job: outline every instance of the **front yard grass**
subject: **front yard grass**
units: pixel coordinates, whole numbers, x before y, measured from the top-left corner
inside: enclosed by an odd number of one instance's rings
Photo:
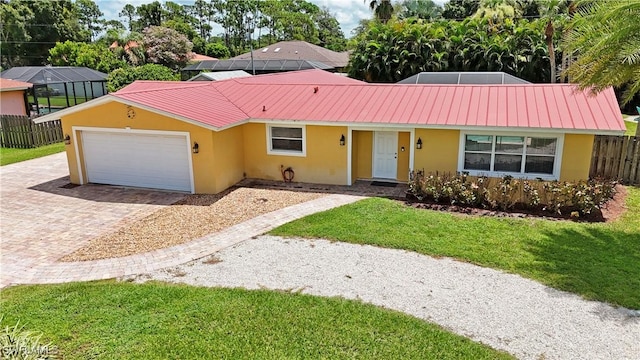
[[[626,129],[625,135],[631,136],[635,136],[638,124],[637,122],[625,121]]]
[[[196,287],[158,283],[137,284],[103,281],[99,282],[55,285],[21,286],[2,290],[0,300],[5,325],[13,325],[18,320],[28,330],[43,333],[42,343],[51,342],[60,349],[64,359],[146,359],[241,358],[264,359],[300,358],[427,359],[506,359],[510,356],[446,331],[439,327],[404,314],[353,301],[336,298],[323,298],[283,292]]]
[[[0,148],[0,166],[6,165],[49,155],[61,152],[65,150],[65,144],[62,142],[35,148],[26,149],[12,148]]]
[[[384,247],[409,250],[428,255],[452,257],[482,266],[499,269],[533,279],[552,287],[580,294],[585,298],[608,302],[633,309],[640,309],[640,219],[640,188],[627,187],[628,195],[626,202],[628,209],[622,218],[610,223],[596,223],[592,224],[538,219],[506,219],[487,217],[477,217],[411,208],[399,202],[380,198],[373,198],[309,216],[274,229],[270,234],[293,237],[324,238],[359,244],[368,244]]]

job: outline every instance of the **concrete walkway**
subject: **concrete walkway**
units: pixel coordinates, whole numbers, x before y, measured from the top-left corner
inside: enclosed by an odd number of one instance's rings
[[[356,201],[363,197],[348,195],[331,195],[266,214],[227,229],[181,245],[126,257],[82,262],[57,262],[59,258],[80,248],[92,238],[108,231],[146,216],[183,198],[186,194],[96,185],[69,187],[68,173],[65,154],[61,153],[28,161],[0,167],[0,287],[16,284],[36,284],[96,280],[141,273],[184,263],[202,257],[261,234],[280,225],[313,213]]]

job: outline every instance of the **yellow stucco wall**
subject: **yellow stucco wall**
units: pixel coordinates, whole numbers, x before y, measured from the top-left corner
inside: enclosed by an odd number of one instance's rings
[[[368,179],[372,178],[372,156],[373,152],[372,148],[373,144],[373,131],[352,131],[352,142],[353,140],[352,149],[352,182],[358,179]]]
[[[110,102],[62,117],[63,133],[71,135],[73,126],[139,130],[155,130],[189,132],[191,143],[198,142],[200,150],[198,154],[191,154],[193,164],[195,193],[219,193],[246,177],[282,181],[281,167],[292,167],[295,172],[294,181],[301,182],[347,185],[347,159],[351,155],[352,165],[352,181],[359,179],[368,179],[372,178],[373,131],[352,131],[352,154],[347,153],[348,146],[339,146],[340,135],[347,135],[347,128],[340,126],[306,126],[306,157],[267,154],[267,126],[262,123],[249,123],[218,132],[134,107],[136,115],[131,120],[127,115],[127,106],[117,102]],[[414,149],[415,162],[412,168],[426,172],[455,173],[457,169],[460,131],[456,130],[415,129],[415,140],[422,138],[423,149]],[[594,135],[566,134],[564,142],[560,180],[572,181],[588,178]],[[410,150],[416,145],[410,142],[410,132],[398,132],[398,155],[397,180],[407,182]],[[83,161],[78,169],[75,146],[77,145],[82,160],[82,138],[79,131],[66,148],[70,174],[72,183],[80,183],[80,171],[86,179]]]
[[[291,167],[295,173],[294,182],[300,182],[334,184],[343,185],[347,184],[347,146],[339,146],[339,140],[342,134],[347,135],[347,128],[336,126],[306,126],[306,157],[267,154],[267,125],[258,123],[243,124],[244,138],[244,166],[247,177],[271,180],[282,180],[281,167]]]
[[[0,92],[0,114],[13,115],[26,115],[25,103],[24,96],[24,90],[17,90],[15,91],[4,91]]]
[[[564,141],[560,177],[560,181],[571,181],[584,180],[588,179],[592,154],[593,149],[594,135],[578,134],[565,134]]]
[[[409,166],[410,140],[410,132],[398,132],[398,147],[397,152],[398,156],[397,161],[397,181],[408,181],[409,170]],[[404,146],[404,151],[401,150]]]
[[[415,149],[414,164],[414,169],[419,171],[423,170],[427,173],[437,172],[442,173],[450,172],[454,174],[457,170],[460,131],[456,130],[418,129],[416,129],[415,134],[416,141],[420,138],[423,144],[422,149]]]
[[[243,130],[241,126],[237,126],[220,132],[213,132],[213,160],[211,165],[215,174],[215,193],[220,192],[240,181],[244,176],[244,149]]]
[[[191,143],[198,142],[200,150],[198,154],[191,154],[193,165],[195,192],[200,193],[215,193],[221,191],[220,187],[216,185],[217,173],[215,160],[212,155],[214,154],[213,135],[212,131],[204,128],[134,107],[135,115],[132,119],[127,117],[127,106],[117,102],[110,102],[62,117],[63,133],[71,135],[73,126],[94,127],[122,129],[129,127],[133,130],[154,130],[190,132]],[[83,172],[83,177],[86,182],[86,175],[82,152],[82,139],[79,131],[74,135],[80,152],[81,164],[81,169],[77,169],[77,162],[74,143],[66,146],[71,183],[80,184],[79,170]],[[222,183],[228,182],[227,178]]]

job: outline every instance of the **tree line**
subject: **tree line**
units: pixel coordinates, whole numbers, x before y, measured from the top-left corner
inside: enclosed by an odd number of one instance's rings
[[[422,71],[502,71],[532,82],[543,83],[562,81],[576,83],[583,89],[589,88],[596,92],[613,85],[620,98],[625,111],[634,112],[633,104],[640,104],[640,0],[610,1],[578,0],[451,0],[441,6],[430,0],[403,0],[394,4],[389,0],[363,0],[370,5],[375,19],[361,21],[354,39],[349,40],[355,46],[350,61],[349,76],[373,82],[395,82]]]
[[[161,2],[155,1],[137,6],[126,4],[119,13],[121,21],[104,19],[104,14],[93,0],[0,0],[1,67],[6,68],[15,66],[51,64],[49,50],[58,43],[71,42],[105,45],[135,43],[144,48],[144,30],[153,27],[169,28],[186,37],[192,45],[192,52],[222,58],[238,55],[248,51],[251,46],[260,47],[274,42],[286,40],[304,40],[337,51],[346,50],[346,40],[334,15],[327,9],[304,0],[195,0],[192,5],[184,5],[169,1]],[[224,29],[220,35],[212,33],[214,22]],[[127,61],[128,55],[119,57]]]

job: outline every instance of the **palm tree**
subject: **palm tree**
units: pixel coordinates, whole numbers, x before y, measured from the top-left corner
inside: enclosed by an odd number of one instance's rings
[[[567,6],[567,0],[547,0],[549,1],[539,3],[539,11],[541,18],[547,21],[545,28],[545,41],[547,45],[550,63],[550,77],[551,83],[555,83],[557,78],[556,73],[556,62],[555,49],[553,40],[558,24],[561,20],[566,19],[568,15],[566,14]]]
[[[379,19],[385,25],[391,18],[393,11],[393,7],[390,0],[370,0],[364,0],[365,3],[369,1],[369,7],[374,13],[377,19]]]
[[[473,17],[488,20],[491,26],[502,23],[507,18],[515,19],[521,17],[522,13],[521,7],[518,1],[514,0],[481,0],[478,9]]]
[[[582,6],[574,15],[568,32],[563,41],[563,45],[567,52],[576,58],[571,64],[566,71],[572,82],[577,82],[580,88],[590,88],[597,93],[611,86],[627,86],[623,96],[623,103],[628,103],[633,99],[634,95],[640,93],[640,20],[640,0],[630,0],[623,2],[603,2],[595,1]]]
[[[136,33],[131,33],[123,39],[117,40],[112,43],[110,47],[110,50],[115,53],[117,57],[125,61],[132,66],[137,66],[145,64],[145,52],[142,43],[142,38],[140,34]]]

